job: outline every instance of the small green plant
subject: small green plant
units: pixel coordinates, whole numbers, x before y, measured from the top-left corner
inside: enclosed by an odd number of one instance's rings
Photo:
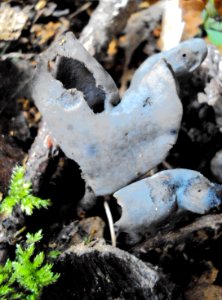
[[[40,299],[42,292],[43,288],[57,281],[59,274],[52,272],[53,264],[45,262],[46,260],[45,254],[42,251],[35,255],[36,247],[36,243],[42,239],[42,234],[41,230],[34,234],[27,233],[26,238],[25,246],[17,245],[15,255],[15,259],[16,260],[12,261],[8,259],[5,265],[0,267],[0,299],[5,300],[19,299],[30,300],[35,300]]]
[[[1,202],[0,209],[0,213],[2,213],[11,214],[11,213],[13,209],[16,205],[20,205],[22,211],[26,213],[27,215],[31,215],[32,214],[34,209],[46,208],[51,204],[49,200],[44,200],[40,198],[36,197],[32,195],[32,189],[31,182],[25,180],[24,175],[25,177],[25,171],[24,167],[18,166],[16,166],[13,170],[13,171],[9,188],[9,191],[7,197]]]
[[[209,39],[213,44],[217,46],[221,46],[222,44],[222,18],[218,13],[215,7],[215,3],[214,0],[208,0],[208,1],[204,10],[202,14],[203,21],[203,25],[204,29],[206,32]]]

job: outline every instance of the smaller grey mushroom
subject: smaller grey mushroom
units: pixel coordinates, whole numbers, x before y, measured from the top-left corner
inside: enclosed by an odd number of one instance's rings
[[[188,211],[199,214],[203,214],[207,212],[212,208],[216,207],[221,204],[222,186],[212,183],[200,173],[196,171],[185,169],[175,169],[160,172],[150,177],[131,184],[126,187],[119,190],[114,195],[117,199],[118,203],[122,208],[122,216],[115,224],[118,231],[127,233],[135,243],[138,240],[140,236],[147,232],[154,232],[162,222],[169,218],[176,219],[174,218],[183,212]]]

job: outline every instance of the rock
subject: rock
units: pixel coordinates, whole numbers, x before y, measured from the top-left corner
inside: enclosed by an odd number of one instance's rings
[[[209,44],[208,49],[208,54],[200,69],[201,76],[205,82],[205,88],[203,93],[198,93],[198,101],[201,103],[206,103],[210,106],[212,106],[215,112],[215,116],[216,122],[222,132],[222,100],[221,102],[222,96],[222,57],[219,50],[215,47]]]
[[[93,13],[88,24],[83,30],[81,34],[80,41],[85,47],[89,52],[93,56],[99,57],[102,53],[107,47],[110,40],[118,33],[123,29],[131,13],[136,9],[137,5],[135,0],[127,0],[123,1],[115,0],[100,0],[99,4]]]
[[[95,299],[148,299],[150,300],[173,299],[174,287],[161,273],[158,269],[149,264],[146,264],[127,252],[102,244],[98,244],[93,247],[81,245],[72,247],[66,251],[60,256],[55,269],[63,274],[57,282],[52,287],[48,287],[43,294],[42,299]]]
[[[222,182],[222,150],[219,150],[215,155],[211,161],[211,171],[215,177],[220,182]]]

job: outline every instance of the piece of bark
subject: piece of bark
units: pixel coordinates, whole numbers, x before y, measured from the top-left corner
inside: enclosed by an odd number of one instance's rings
[[[48,165],[48,161],[51,157],[55,156],[56,153],[58,153],[58,147],[57,145],[49,133],[46,125],[45,122],[42,122],[39,128],[38,134],[29,152],[29,156],[28,160],[26,164],[26,172],[25,176],[26,180],[33,182],[32,183],[32,189],[34,192],[38,192],[39,186],[41,179],[42,174],[44,174],[46,170]]]
[[[17,147],[15,145],[13,146],[5,139],[3,135],[0,135],[0,186],[0,193],[6,194],[8,187],[13,167],[17,164],[22,162],[22,158],[23,159],[25,154]]]
[[[156,39],[153,32],[160,22],[162,17],[163,11],[163,5],[165,1],[161,1],[147,8],[140,11],[137,11],[131,15],[123,32],[123,36],[120,39],[120,46],[125,52],[123,72],[120,80],[121,84],[120,91],[120,96],[127,89],[127,85],[132,76],[133,71],[128,68],[135,50],[144,42],[146,41],[145,51],[148,57],[152,55],[156,52]]]
[[[220,182],[222,182],[222,150],[219,150],[215,155],[211,161],[211,170],[213,174],[217,179]]]
[[[195,286],[194,281],[194,275],[198,278],[202,275],[204,269],[206,269],[206,262],[212,262],[216,268],[220,268],[220,265],[218,261],[221,251],[222,229],[222,214],[217,215],[210,215],[202,217],[185,226],[180,224],[180,229],[177,223],[177,228],[173,227],[173,231],[169,232],[169,227],[172,231],[172,224],[169,223],[168,228],[162,228],[160,232],[151,237],[147,237],[146,241],[130,249],[130,253],[141,259],[152,263],[159,266],[165,274],[169,274],[170,278],[185,291]],[[188,219],[192,219],[190,215]],[[217,284],[218,280],[214,283]]]
[[[2,265],[5,263],[8,256],[8,249],[9,245],[15,245],[17,241],[16,233],[24,226],[25,222],[24,214],[23,213],[19,207],[18,206],[13,209],[13,210],[12,214],[8,215],[1,214],[0,217],[0,265]]]
[[[80,37],[80,41],[91,55],[99,58],[103,54],[107,47],[109,42],[116,34],[121,32],[124,28],[128,19],[132,12],[136,10],[137,5],[135,0],[108,0],[100,0],[99,4],[92,15],[89,22],[82,32]]]
[[[215,116],[216,122],[222,132],[222,103],[221,99],[222,95],[222,57],[219,50],[215,46],[209,45],[208,48],[208,54],[199,71],[202,79],[205,83],[205,87],[204,92],[198,95],[198,101],[201,103],[206,103],[211,106],[212,106],[215,112]]]
[[[214,214],[212,215],[207,215],[199,218],[192,223],[186,226],[180,228],[171,232],[171,231],[165,234],[157,234],[144,242],[140,244],[135,246],[131,251],[137,256],[147,253],[157,248],[161,249],[165,248],[166,250],[168,245],[171,248],[176,248],[179,244],[183,245],[189,241],[193,246],[199,246],[207,241],[213,237],[206,232],[214,232],[216,238],[222,237],[222,214]],[[198,232],[202,232],[204,234],[198,234]]]
[[[208,48],[208,54],[205,60],[198,71],[202,80],[205,84],[204,92],[198,94],[198,99],[199,103],[206,103],[213,108],[215,115],[215,121],[221,133],[222,131],[222,57],[220,52],[215,46],[209,45]],[[222,152],[220,149],[215,155],[211,161],[211,172],[219,182],[222,182],[221,169],[222,171]]]
[[[164,4],[163,6],[164,0],[153,5],[146,9],[137,12],[131,15],[123,32],[124,33],[124,37],[120,45],[124,50],[125,56],[124,70],[126,70],[131,60],[133,54],[136,49],[142,42],[147,41],[147,43],[155,45],[155,39],[152,33],[157,26],[160,22],[162,17]]]
[[[158,269],[149,264],[146,264],[127,252],[118,249],[107,245],[98,244],[93,247],[87,246],[83,245],[71,247],[59,257],[55,270],[60,272],[64,275],[54,285],[45,289],[42,299],[52,300],[63,299],[139,299],[160,300],[173,299],[174,285],[165,278]]]
[[[0,130],[2,131],[3,126],[5,131],[5,122],[2,126],[3,121],[5,117],[4,114],[10,117],[15,116],[18,112],[18,107],[15,99],[24,96],[28,97],[30,95],[28,87],[28,82],[29,84],[31,78],[33,69],[32,70],[31,64],[27,63],[26,57],[22,57],[14,55],[8,56],[10,55],[4,55],[0,60],[0,117],[1,115],[0,122]]]
[[[90,242],[95,241],[99,239],[103,239],[104,233],[105,224],[103,220],[99,217],[90,217],[81,220],[72,222],[62,228],[62,229],[58,234],[55,240],[51,241],[51,244],[54,244],[59,251],[64,251],[71,246],[75,245],[82,244],[83,241]]]

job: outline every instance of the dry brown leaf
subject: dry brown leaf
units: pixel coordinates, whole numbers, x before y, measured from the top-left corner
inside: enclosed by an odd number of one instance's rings
[[[109,56],[114,56],[117,52],[117,48],[118,46],[117,41],[114,37],[109,44],[107,52]]]
[[[198,285],[203,284],[207,284],[209,285],[214,283],[217,277],[218,273],[219,272],[217,268],[216,269],[211,261],[207,261],[206,264],[207,268],[199,278],[198,276]]]
[[[192,283],[193,285],[195,282],[195,286],[190,289],[186,292],[186,296],[185,299],[188,300],[218,300],[222,299],[222,287],[215,285],[214,284],[217,278],[218,274],[218,269],[216,269],[211,261],[207,261],[206,263],[206,267],[207,267],[201,276],[195,277],[193,278]]]
[[[222,16],[222,1],[220,0],[214,0],[215,6],[215,7],[220,15]]]
[[[46,6],[47,2],[47,0],[39,0],[35,6],[35,10],[41,10]]]
[[[153,32],[154,37],[159,38],[161,34],[162,29],[161,25],[157,25],[157,27],[153,30],[152,34]]]
[[[32,26],[31,32],[35,34],[35,35],[39,40],[39,44],[41,45],[45,43],[51,38],[55,35],[59,28],[60,28],[61,24],[60,22],[50,22],[45,25],[43,25],[37,24]]]
[[[124,94],[128,87],[133,75],[134,71],[135,70],[130,69],[126,69],[123,74],[120,81],[121,81],[119,92],[119,93],[122,98],[123,93]]]
[[[199,27],[203,22],[201,15],[202,14],[198,11],[190,11],[185,14],[184,13],[183,19],[185,23],[184,31],[183,36],[184,39],[192,38],[193,37],[198,33],[199,29]]]
[[[148,2],[150,5],[154,4],[160,0],[144,0],[144,2]]]
[[[149,7],[149,6],[154,4],[158,2],[160,0],[144,0],[140,3],[139,3],[138,7],[140,8],[138,9],[145,9]]]
[[[182,9],[186,12],[187,11],[197,11],[201,12],[204,8],[207,2],[207,0],[194,0],[196,1],[190,0],[180,0],[180,5]]]
[[[20,36],[23,29],[28,19],[28,15],[26,14],[24,10],[21,10],[17,7],[13,7],[13,8],[6,4],[1,4],[0,7],[0,40],[9,41],[17,40]]]
[[[42,45],[46,43],[51,39],[59,34],[63,33],[63,32],[69,28],[69,22],[66,20],[62,18],[59,20],[62,22],[50,22],[44,25],[42,24],[36,24],[32,26],[31,31],[34,35],[34,39],[37,39],[37,43],[40,45]]]
[[[195,287],[187,292],[185,298],[187,300],[221,300],[222,298],[222,287],[215,285],[199,285]]]
[[[207,0],[195,0],[197,1],[189,0],[180,0],[180,5],[183,11],[183,19],[185,23],[185,25],[183,37],[185,39],[191,38],[197,34],[199,30],[199,26],[201,25],[203,21],[201,15],[202,12],[206,4]]]
[[[139,8],[142,9],[148,8],[150,5],[149,1],[143,1],[139,4]]]

